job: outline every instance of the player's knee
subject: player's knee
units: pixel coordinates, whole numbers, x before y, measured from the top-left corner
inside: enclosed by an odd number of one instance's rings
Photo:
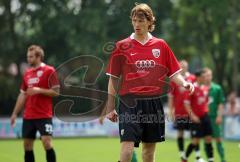
[[[221,138],[217,138],[215,139],[217,143],[223,142],[222,141],[222,139]]]
[[[127,149],[122,151],[122,156],[126,158],[127,159],[131,159],[133,154],[133,150],[129,149],[130,150]]]
[[[24,141],[24,149],[25,151],[29,151],[33,150],[33,141]]]
[[[134,146],[131,144],[125,143],[123,144],[122,145],[122,149],[121,149],[122,151],[122,155],[125,157],[127,157],[127,159],[131,158],[134,150]]]
[[[52,148],[51,140],[49,139],[46,139],[42,140],[43,145],[45,150],[48,150]]]
[[[211,143],[212,141],[212,137],[210,136],[206,136],[205,139],[205,143]]]
[[[193,138],[192,141],[193,146],[194,145],[198,145],[199,143],[199,139],[197,138]]]
[[[179,130],[177,134],[178,136],[178,138],[182,138],[184,134],[183,130]]]
[[[126,149],[125,154],[127,157],[132,157],[133,153],[133,150],[127,150]]]
[[[150,143],[152,144],[148,143],[143,143],[142,152],[142,157],[144,160],[145,161],[152,161],[154,159],[154,155],[155,151],[156,143]]]
[[[143,149],[142,152],[142,158],[145,159],[153,159],[154,155],[154,150],[150,149]]]

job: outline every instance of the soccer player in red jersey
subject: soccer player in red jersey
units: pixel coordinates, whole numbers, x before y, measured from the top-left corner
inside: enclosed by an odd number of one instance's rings
[[[42,62],[44,57],[44,52],[41,46],[33,45],[28,48],[27,55],[27,61],[31,67],[27,69],[23,76],[20,92],[15,107],[11,116],[11,125],[14,126],[18,113],[25,107],[23,118],[22,134],[24,142],[24,148],[25,154],[24,156],[25,162],[33,162],[35,161],[34,157],[33,146],[34,141],[36,137],[36,132],[39,131],[41,136],[41,140],[45,149],[47,162],[56,162],[56,156],[51,142],[52,140],[52,134],[53,130],[52,125],[52,97],[57,96],[59,91],[59,85],[56,73],[54,68]]]
[[[214,161],[213,157],[212,136],[211,138],[212,132],[211,122],[208,113],[208,95],[209,87],[203,84],[205,83],[204,72],[203,70],[200,70],[195,73],[196,77],[196,82],[194,83],[195,89],[194,93],[191,95],[185,92],[184,99],[185,108],[189,115],[192,121],[190,127],[192,139],[192,141],[189,145],[186,151],[186,156],[184,160],[183,158],[183,162],[186,162],[193,149],[199,144],[200,138],[204,137],[205,143],[205,148],[208,159],[209,162],[213,162]]]
[[[119,130],[121,145],[120,158],[120,162],[130,162],[132,157],[134,146],[138,146],[139,143],[142,142],[142,154],[143,162],[151,162],[155,161],[154,158],[156,142],[161,142],[165,140],[165,136],[164,131],[165,127],[164,114],[160,98],[166,85],[164,81],[165,77],[168,76],[177,84],[184,87],[190,91],[194,91],[193,85],[189,82],[185,81],[179,73],[181,70],[177,60],[167,43],[162,39],[158,39],[150,34],[154,29],[155,18],[151,9],[147,4],[138,4],[131,10],[131,19],[134,31],[129,37],[116,43],[116,48],[112,53],[108,64],[107,73],[110,76],[108,86],[108,93],[113,96],[114,96],[118,93],[121,98],[118,115],[114,108],[115,98],[113,97],[109,97],[106,105],[108,110],[112,110],[107,116],[108,119],[115,122],[119,119]],[[125,101],[132,101],[136,101],[135,106]]]
[[[177,142],[180,155],[181,160],[182,159],[185,157],[184,144],[184,131],[188,131],[189,129],[189,116],[184,107],[184,93],[187,93],[185,88],[182,87],[173,82],[171,82],[172,90],[169,94],[168,97],[168,103],[169,107],[170,115],[174,121],[174,127],[177,131]],[[180,67],[182,68],[181,74],[185,80],[193,83],[194,82],[196,78],[195,75],[192,74],[188,72],[188,63],[186,60],[182,60],[178,63],[180,63]],[[196,152],[196,157],[197,161],[200,161],[201,160],[199,146],[197,146],[195,150]]]

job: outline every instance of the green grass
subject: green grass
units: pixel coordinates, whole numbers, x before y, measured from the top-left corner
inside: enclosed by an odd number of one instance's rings
[[[118,138],[81,138],[77,139],[54,139],[53,143],[57,154],[57,161],[60,162],[116,162],[119,157],[119,142]],[[0,140],[0,162],[19,162],[23,161],[23,157],[22,140]],[[164,142],[157,145],[156,156],[156,162],[179,162],[179,159],[175,140],[168,140]],[[228,162],[238,162],[240,158],[240,142],[233,142],[225,141],[224,146],[225,144],[226,155]],[[41,141],[37,140],[34,146],[34,150],[36,162],[45,162],[45,153],[42,147]],[[139,161],[141,161],[141,147],[136,149]],[[216,162],[220,162],[219,158],[215,149],[215,161]],[[193,153],[189,161],[191,162],[195,162]],[[202,155],[205,159],[205,154],[202,150]],[[203,151],[203,147],[201,144],[201,148]],[[215,143],[213,147],[215,148]]]

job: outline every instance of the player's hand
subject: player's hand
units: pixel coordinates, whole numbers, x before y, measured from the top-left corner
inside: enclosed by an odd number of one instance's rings
[[[102,126],[105,118],[105,116],[100,116],[99,118],[99,122]]]
[[[192,113],[191,118],[194,123],[200,123],[200,121],[199,117],[194,114],[193,115]]]
[[[215,119],[217,120],[215,121],[217,125],[220,125],[222,122],[222,118],[223,117],[219,116]]]
[[[37,87],[31,87],[33,88],[28,88],[26,92],[26,95],[32,96],[33,95],[40,94],[41,92],[41,88]]]
[[[11,127],[14,127],[16,122],[17,115],[16,114],[12,114],[10,119],[10,123]]]
[[[183,85],[183,87],[189,91],[191,95],[193,93],[195,89],[193,84],[190,82],[185,82]]]
[[[118,115],[116,111],[117,110],[114,110],[106,115],[107,119],[108,119],[113,122],[117,122],[118,120]]]

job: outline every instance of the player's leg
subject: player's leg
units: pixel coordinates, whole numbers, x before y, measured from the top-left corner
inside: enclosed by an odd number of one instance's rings
[[[42,143],[44,148],[46,152],[46,156],[47,162],[56,162],[56,155],[54,149],[52,145],[52,135],[53,131],[52,124],[52,119],[50,118],[48,119],[38,119],[36,122],[36,126],[38,131],[40,132],[41,138]]]
[[[44,148],[46,152],[46,156],[47,162],[56,162],[56,155],[52,145],[52,136],[43,135],[42,137],[41,135],[41,140]]]
[[[36,131],[37,131],[33,120],[29,120],[23,119],[22,134],[23,138],[24,154],[24,158],[25,162],[34,162],[35,160],[33,149],[34,139],[35,141],[36,135]]]
[[[35,161],[33,149],[34,139],[24,138],[23,142],[24,146],[24,156],[25,162],[33,162]]]
[[[208,158],[208,160],[209,162],[213,162],[214,161],[213,154],[212,138],[211,136],[205,136],[205,151]]]
[[[156,143],[165,141],[165,120],[164,111],[160,99],[148,99],[150,100],[146,100],[142,101],[141,106],[142,106],[143,114],[148,117],[149,116],[148,120],[145,120],[145,122],[142,122],[143,127],[142,140],[143,143],[142,148],[142,156],[143,162],[154,162],[155,160],[155,151]]]
[[[176,120],[175,126],[177,129],[178,130],[177,135],[177,139],[178,147],[181,159],[185,159],[186,157],[184,149],[184,133],[185,129],[186,131],[190,129],[189,126],[190,128],[189,118],[181,118]],[[198,143],[195,147],[195,152],[196,160],[199,161],[201,160],[201,157],[199,145]]]
[[[142,146],[142,156],[143,162],[155,162],[155,153],[156,143],[143,143]]]
[[[136,107],[134,108],[128,107],[125,103],[121,102],[120,101],[119,108],[119,113],[118,111],[119,117],[119,134],[121,143],[120,158],[120,162],[131,162],[134,150],[134,146],[139,144],[142,130],[140,123],[133,120],[131,120],[130,116],[136,116],[137,109]]]
[[[121,142],[121,146],[120,157],[120,162],[131,162],[132,156],[134,149],[134,142],[133,142],[123,141],[125,142]]]
[[[193,150],[198,146],[196,145],[200,145],[199,144],[200,139],[197,137],[193,137],[191,142],[188,146],[186,150],[185,156],[186,154],[186,156],[183,160],[183,161],[187,159],[188,159],[188,158],[191,154]]]
[[[208,115],[206,115],[203,120],[203,126],[204,124],[203,131],[205,142],[205,151],[208,158],[208,160],[209,162],[213,162],[214,161],[212,141],[212,135],[213,133],[211,121]]]
[[[182,129],[178,129],[177,134],[177,143],[180,156],[180,158],[181,158],[185,157],[184,146],[184,131]]]
[[[212,134],[213,138],[215,138],[216,143],[216,147],[219,155],[222,162],[225,162],[225,158],[224,149],[221,137],[222,135],[221,125],[217,125],[216,122],[216,118],[211,118],[211,121],[213,133]]]
[[[200,144],[197,144],[195,147],[195,157],[197,162],[201,160],[201,153],[200,148]]]
[[[198,123],[191,123],[189,127],[190,127],[191,137],[191,142],[188,146],[186,150],[185,155],[186,157],[181,160],[184,162],[186,162],[188,158],[191,154],[193,150],[195,150],[196,147],[198,147],[201,136],[202,138],[201,128],[202,130],[201,123],[200,124]]]
[[[227,161],[225,159],[224,147],[223,146],[222,140],[220,137],[215,139],[216,140],[217,150],[222,162],[223,162]]]

